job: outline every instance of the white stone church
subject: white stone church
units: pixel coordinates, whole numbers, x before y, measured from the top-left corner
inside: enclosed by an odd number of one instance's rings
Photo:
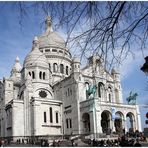
[[[32,48],[29,52],[24,61],[23,66],[19,63],[19,58],[17,57],[11,71],[11,74],[9,78],[4,77],[0,82],[0,137],[9,137],[13,138],[37,136],[37,137],[44,136],[80,135],[81,134],[98,136],[102,133],[106,133],[109,129],[111,132],[118,133],[124,131],[137,130],[141,131],[141,127],[140,114],[137,105],[129,105],[123,104],[122,91],[120,80],[120,75],[118,71],[113,68],[111,74],[103,68],[103,60],[98,56],[91,56],[88,60],[87,66],[82,69],[80,67],[81,64],[79,58],[73,58],[66,46],[65,40],[56,33],[57,32],[52,31],[52,23],[50,17],[47,17],[45,22],[46,28],[43,34],[34,38]],[[94,94],[88,91],[92,86],[92,89],[95,85]]]

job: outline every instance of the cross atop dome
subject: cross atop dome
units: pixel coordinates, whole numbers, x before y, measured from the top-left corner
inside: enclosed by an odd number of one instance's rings
[[[47,16],[45,22],[46,28],[46,32],[51,32],[52,30],[52,20],[50,16]]]

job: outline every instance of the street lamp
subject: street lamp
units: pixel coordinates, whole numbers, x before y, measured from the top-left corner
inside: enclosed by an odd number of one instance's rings
[[[145,62],[141,68],[142,71],[147,75],[148,75],[148,56],[145,57]]]

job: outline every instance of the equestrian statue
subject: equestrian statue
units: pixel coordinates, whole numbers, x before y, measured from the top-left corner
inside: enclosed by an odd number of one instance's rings
[[[95,96],[96,90],[97,89],[96,85],[89,85],[88,91],[87,89],[86,91],[88,96],[92,98],[92,94],[94,99]]]
[[[126,98],[128,99],[126,99],[129,105],[135,105],[136,103],[136,99],[138,95],[137,93],[132,93],[132,90],[129,95],[130,96]]]

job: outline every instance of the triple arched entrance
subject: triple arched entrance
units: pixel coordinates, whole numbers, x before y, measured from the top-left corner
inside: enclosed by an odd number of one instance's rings
[[[120,111],[115,112],[115,114],[114,119],[111,112],[107,110],[104,110],[101,114],[101,121],[99,121],[101,125],[102,133],[108,133],[108,134],[112,132],[112,133],[114,132],[118,134],[124,133],[125,131],[128,132],[133,131],[137,128],[134,127],[135,117],[133,113],[129,112],[125,115]],[[83,133],[87,134],[89,133],[93,133],[93,125],[94,127],[96,126],[92,124],[95,123],[93,124],[97,123],[95,122],[90,121],[93,119],[93,114],[91,114],[88,112],[84,112],[82,115],[82,127]]]
[[[115,117],[113,120],[111,112],[106,110],[102,112],[101,117],[101,124],[102,132],[105,133],[114,132],[119,134],[120,133],[121,133],[125,132],[125,127],[127,132],[128,131],[129,132],[134,130],[134,124],[135,118],[133,113],[130,113],[130,112],[126,114],[126,115],[125,117],[123,113],[119,111],[115,113]]]

